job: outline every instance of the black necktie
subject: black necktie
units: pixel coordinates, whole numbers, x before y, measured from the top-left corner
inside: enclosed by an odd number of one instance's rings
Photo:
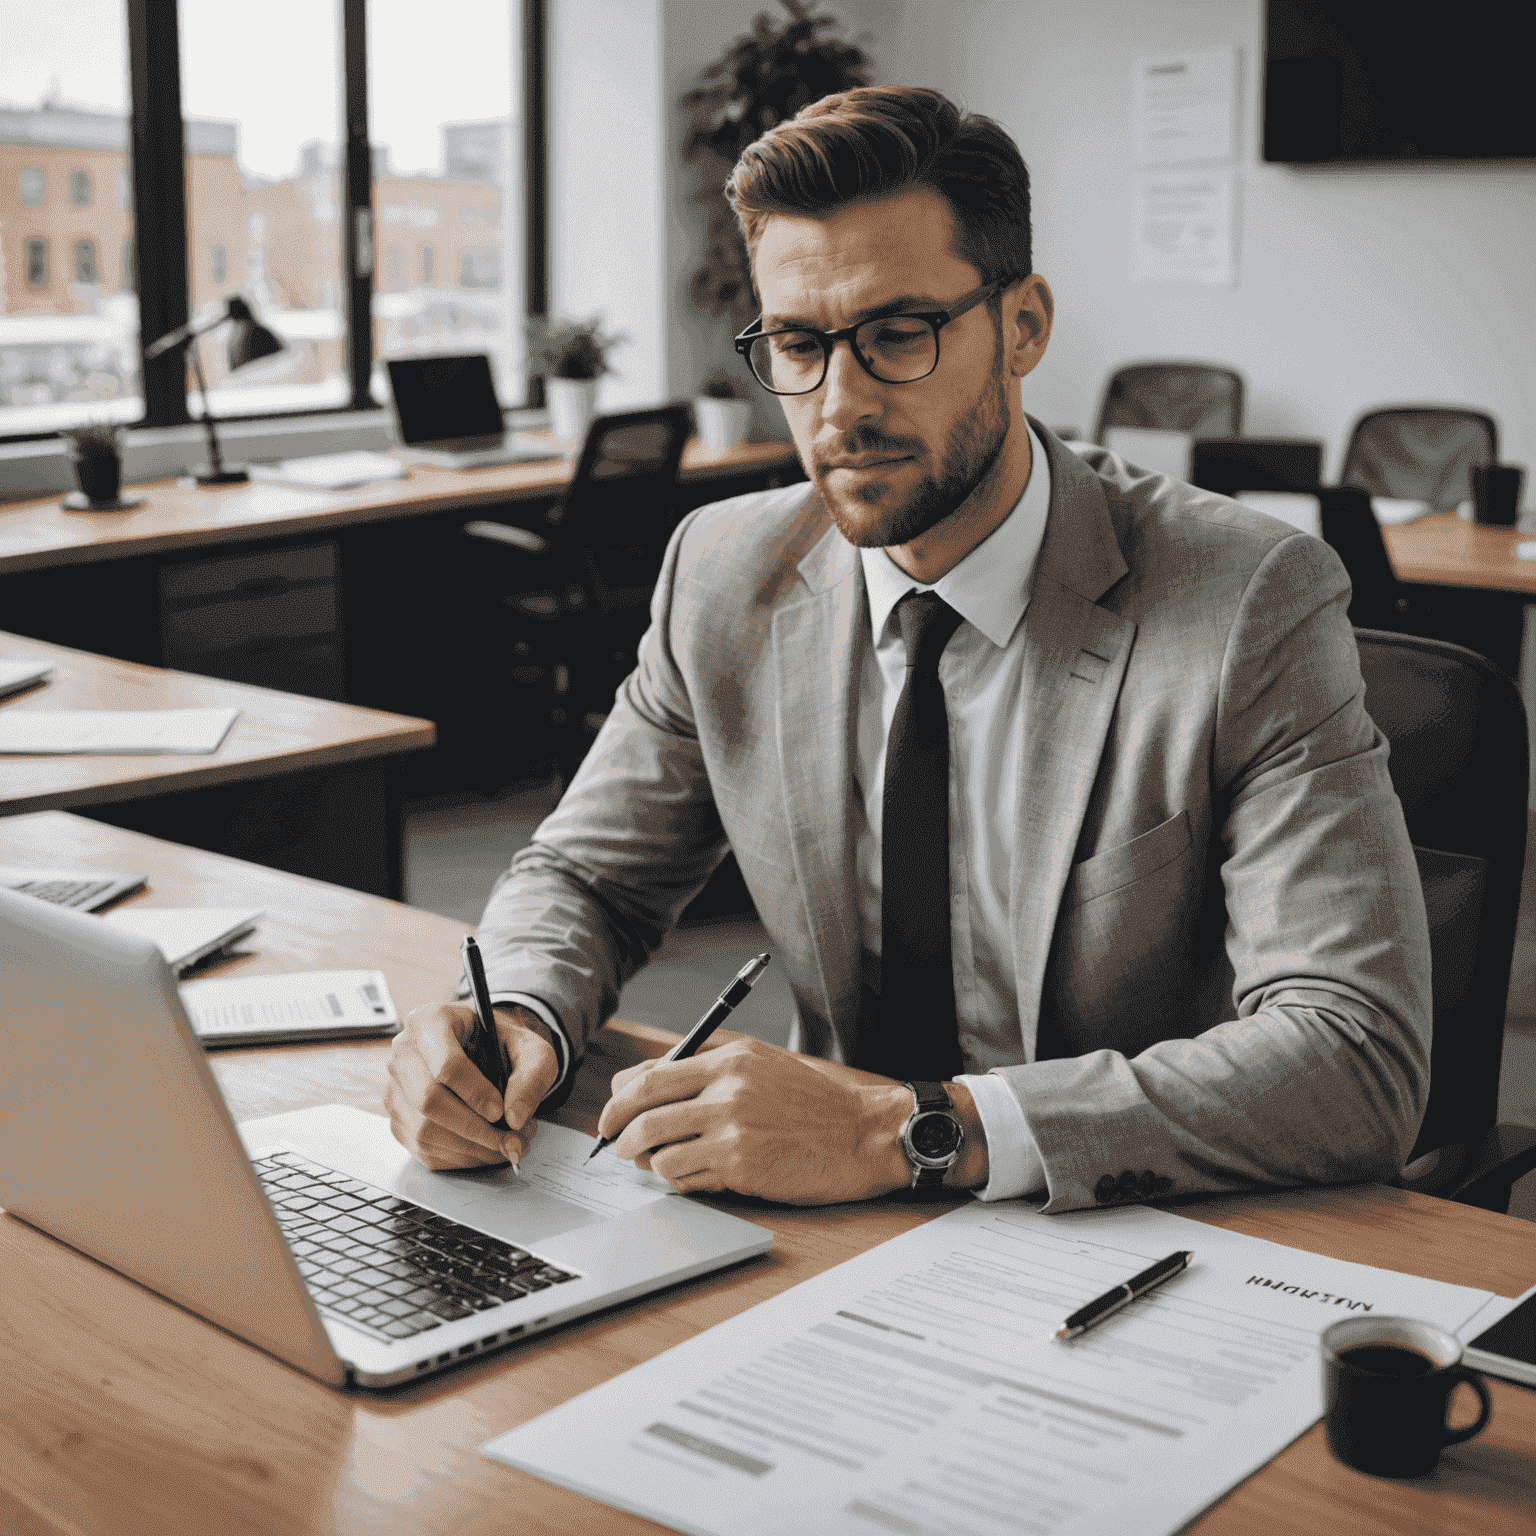
[[[882,924],[881,1003],[878,1019],[866,1021],[857,1065],[902,1080],[946,1081],[963,1068],[957,1033],[950,939],[949,784],[949,734],[944,695],[937,672],[940,658],[962,617],[932,592],[909,595],[896,609],[907,651],[906,677],[887,741],[882,812]]]

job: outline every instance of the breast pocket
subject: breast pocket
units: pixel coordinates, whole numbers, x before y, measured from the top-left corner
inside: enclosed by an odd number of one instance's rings
[[[1126,843],[1098,853],[1074,866],[1064,892],[1062,905],[1064,909],[1077,907],[1130,886],[1177,860],[1191,845],[1191,835],[1187,810],[1180,813]]]

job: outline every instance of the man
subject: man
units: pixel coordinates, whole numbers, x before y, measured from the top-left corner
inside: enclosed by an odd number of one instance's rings
[[[811,484],[701,508],[672,539],[637,668],[571,788],[491,896],[480,935],[515,1072],[503,1101],[462,1055],[466,1007],[422,1009],[395,1043],[387,1101],[396,1136],[431,1168],[518,1159],[535,1128],[531,1117],[727,848],[734,852],[798,1005],[793,1052],[748,1042],[618,1074],[600,1125],[616,1150],[686,1191],[729,1189],[793,1202],[838,1202],[936,1182],[997,1198],[1044,1193],[1047,1212],[1169,1193],[1394,1176],[1414,1140],[1428,1084],[1428,939],[1418,879],[1380,736],[1365,712],[1342,569],[1326,546],[1234,504],[1096,452],[1081,460],[1023,413],[1020,386],[1049,343],[1054,303],[1030,262],[1027,172],[1007,134],[929,91],[888,87],[825,98],[748,149],[729,188],[751,250],[763,317],[737,344],[781,402]]]

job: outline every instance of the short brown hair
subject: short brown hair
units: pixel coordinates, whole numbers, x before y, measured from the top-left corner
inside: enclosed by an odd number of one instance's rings
[[[863,87],[823,97],[763,134],[742,153],[725,188],[753,260],[768,216],[777,213],[821,218],[849,204],[893,196],[910,190],[929,189],[942,197],[952,211],[955,253],[976,268],[984,282],[1014,283],[1032,272],[1029,175],[1015,142],[997,122],[979,114],[963,113],[940,92],[916,86]]]

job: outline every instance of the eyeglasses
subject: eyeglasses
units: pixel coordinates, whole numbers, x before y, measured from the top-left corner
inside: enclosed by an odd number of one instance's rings
[[[814,392],[824,381],[834,345],[845,338],[862,370],[877,381],[894,384],[915,382],[933,373],[939,361],[939,330],[990,297],[1004,284],[997,281],[971,291],[947,310],[899,313],[870,319],[849,327],[828,331],[799,328],[761,332],[761,317],[733,340],[737,353],[746,358],[757,379],[772,393],[791,396]]]

